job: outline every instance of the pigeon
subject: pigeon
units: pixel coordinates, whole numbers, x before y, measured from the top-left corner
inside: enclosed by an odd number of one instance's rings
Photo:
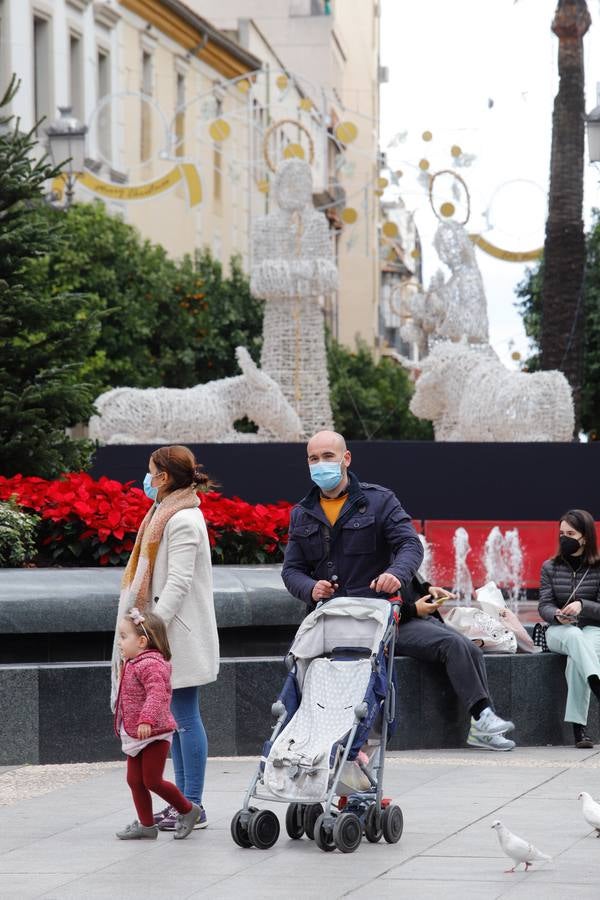
[[[587,823],[593,827],[597,832],[596,836],[600,839],[600,804],[593,800],[589,793],[585,792],[580,792],[577,798],[583,800],[582,810],[583,816]]]
[[[515,835],[498,820],[493,822],[491,827],[497,831],[499,841],[502,849],[507,856],[514,861],[515,864],[512,869],[506,870],[507,874],[515,872],[517,866],[521,863],[525,863],[525,870],[526,872],[533,861],[547,861],[552,860],[550,856],[541,852],[532,844]]]

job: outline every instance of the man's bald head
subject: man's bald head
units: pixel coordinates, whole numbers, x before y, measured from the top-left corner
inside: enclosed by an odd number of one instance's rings
[[[323,451],[332,451],[337,456],[343,455],[347,450],[345,439],[342,435],[334,431],[328,430],[322,430],[313,435],[309,440],[307,446],[307,453],[309,458],[316,453],[320,456]]]

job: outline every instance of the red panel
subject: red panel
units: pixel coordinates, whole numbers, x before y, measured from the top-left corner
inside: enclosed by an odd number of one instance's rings
[[[503,534],[508,530],[517,528],[523,553],[524,571],[524,583],[526,587],[535,588],[539,586],[540,569],[543,562],[556,552],[558,527],[556,522],[540,521],[473,521],[429,520],[425,522],[424,534],[432,549],[432,559],[436,582],[446,586],[452,586],[454,575],[454,555],[453,538],[457,528],[464,527],[469,535],[470,552],[467,559],[475,587],[481,586],[485,580],[484,549],[486,539],[493,527],[498,526]]]

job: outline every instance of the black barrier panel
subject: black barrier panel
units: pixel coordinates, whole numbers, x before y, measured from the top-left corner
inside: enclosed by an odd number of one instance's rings
[[[422,519],[472,519],[555,520],[569,508],[586,508],[600,521],[600,442],[587,444],[561,443],[538,444],[530,443],[499,444],[495,443],[379,442],[354,441],[348,444],[353,456],[351,468],[363,480],[381,484],[393,489],[411,516]],[[304,445],[286,443],[190,445],[199,460],[226,496],[236,496],[253,503],[283,500],[296,501],[310,489]],[[148,467],[148,457],[154,445],[101,446],[97,451],[91,473],[96,478],[103,475],[123,481],[133,480],[140,486]]]

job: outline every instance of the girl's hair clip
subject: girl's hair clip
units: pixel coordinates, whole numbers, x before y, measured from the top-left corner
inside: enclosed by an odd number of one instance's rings
[[[145,620],[144,616],[140,612],[137,607],[132,607],[129,612],[129,616],[132,620],[136,626],[142,624]]]
[[[136,606],[130,609],[128,614],[135,626],[141,626],[142,629],[149,643],[150,639],[147,631],[144,625],[145,618],[140,612]]]

